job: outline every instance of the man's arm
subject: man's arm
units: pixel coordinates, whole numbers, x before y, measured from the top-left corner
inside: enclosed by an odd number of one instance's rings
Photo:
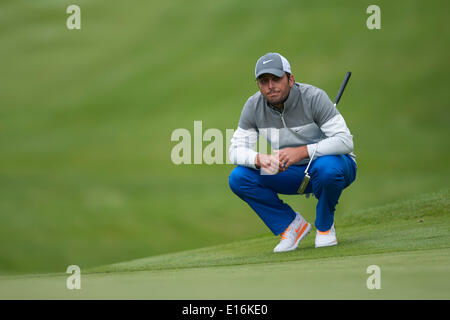
[[[346,154],[353,151],[353,137],[350,132],[343,117],[342,116],[331,101],[325,91],[317,88],[317,92],[311,100],[311,109],[314,121],[319,127],[323,134],[323,139],[318,144],[316,143],[307,145],[309,157],[317,147],[315,158],[325,155],[333,155]]]
[[[240,116],[237,130],[234,132],[229,150],[229,157],[231,162],[236,165],[240,165],[256,169],[255,165],[257,152],[255,151],[259,133],[255,120],[254,96],[252,96],[245,103]]]
[[[342,116],[331,101],[326,93],[322,90],[317,88],[317,91],[314,96],[310,101],[314,122],[318,125],[323,134],[323,138],[319,143],[309,144],[305,146],[290,148],[283,148],[277,152],[280,160],[280,168],[285,169],[291,165],[300,161],[306,158],[310,158],[317,148],[314,159],[326,155],[333,155],[346,154],[353,151],[353,138]]]
[[[317,147],[315,158],[325,155],[335,155],[351,153],[354,147],[353,142],[353,137],[350,132],[342,115],[339,114],[334,117],[322,125],[320,128],[326,138],[322,140],[318,143],[312,144],[307,145],[308,153],[310,157]]]
[[[229,156],[232,164],[245,166],[256,169],[261,169],[269,174],[276,174],[279,170],[279,165],[278,158],[273,155],[260,154],[255,151],[258,138],[259,132],[255,122],[255,102],[254,100],[255,96],[251,96],[247,101],[241,113],[237,130],[234,132],[229,151]]]
[[[258,132],[254,129],[245,129],[238,127],[236,131],[235,131],[231,140],[231,143],[229,151],[229,157],[231,162],[236,165],[240,165],[250,167],[256,169],[255,162],[257,154],[255,150],[258,137]]]
[[[236,165],[240,165],[256,169],[261,169],[268,174],[275,174],[280,171],[278,158],[277,156],[258,153],[255,150],[258,134],[257,130],[246,130],[238,127],[233,136],[229,152],[229,156],[232,163]]]

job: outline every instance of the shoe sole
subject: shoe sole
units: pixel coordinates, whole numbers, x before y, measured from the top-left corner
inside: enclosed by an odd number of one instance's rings
[[[336,246],[338,244],[337,241],[337,240],[329,244],[317,245],[316,243],[315,248],[325,247],[334,246]]]
[[[287,252],[295,250],[298,246],[301,240],[305,238],[310,232],[312,228],[310,223],[307,223],[307,226],[305,230],[301,236],[297,240],[292,247],[289,248],[281,251],[273,251],[276,253],[283,252]]]

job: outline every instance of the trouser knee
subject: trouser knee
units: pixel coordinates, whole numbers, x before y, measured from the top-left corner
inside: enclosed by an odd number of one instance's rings
[[[248,168],[240,166],[235,167],[230,174],[229,179],[229,184],[230,188],[235,194],[239,196],[245,193],[246,187],[250,185],[251,183],[250,173],[249,170],[253,170]]]
[[[333,168],[325,168],[316,172],[316,178],[321,185],[324,186],[334,185],[337,183],[343,182],[344,181],[344,177],[342,173],[338,170]]]

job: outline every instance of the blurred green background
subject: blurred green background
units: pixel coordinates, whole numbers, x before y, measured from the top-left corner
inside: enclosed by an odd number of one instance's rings
[[[339,106],[353,135],[358,164],[358,179],[342,196],[336,212],[336,225],[340,224],[339,212],[349,212],[448,187],[450,175],[449,110],[448,96],[450,64],[448,58],[449,46],[448,1],[248,1],[110,1],[2,0],[0,8],[0,273],[62,272],[71,263],[83,268],[250,238],[270,232],[250,208],[233,194],[228,187],[228,176],[234,165],[173,165],[170,152],[177,143],[171,141],[171,133],[178,128],[186,128],[193,134],[194,120],[202,120],[203,132],[209,128],[235,129],[244,103],[257,89],[253,76],[255,61],[268,51],[282,53],[290,62],[296,81],[323,88],[333,100],[346,71],[354,73]],[[314,220],[316,200],[292,196],[281,197],[310,220]],[[71,3],[81,6],[81,30],[68,30],[66,9]],[[381,7],[381,30],[368,30],[366,7],[375,3]]]

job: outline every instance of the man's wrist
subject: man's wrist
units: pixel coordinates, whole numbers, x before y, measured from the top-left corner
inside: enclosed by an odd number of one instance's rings
[[[260,154],[258,153],[255,158],[255,166],[258,170],[260,167]]]
[[[314,151],[317,147],[317,143],[312,143],[314,144],[310,144],[306,145],[307,149],[307,156],[309,159],[313,155]]]
[[[298,148],[300,155],[301,159],[300,160],[304,159],[309,157],[308,149],[306,145],[304,146],[302,146],[298,147]]]

